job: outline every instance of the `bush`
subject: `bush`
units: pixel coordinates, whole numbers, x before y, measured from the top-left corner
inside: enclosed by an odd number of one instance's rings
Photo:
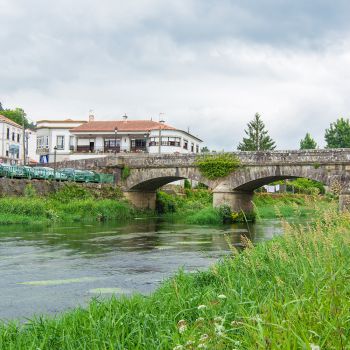
[[[27,184],[24,190],[24,196],[28,198],[33,198],[37,196],[37,192],[35,188],[34,188],[32,184]]]
[[[128,177],[129,177],[131,173],[131,169],[127,166],[125,166],[122,170],[122,172],[121,177],[124,182]]]
[[[196,165],[197,165],[202,175],[211,180],[228,176],[229,174],[233,172],[240,167],[240,161],[235,155],[228,153],[222,153],[224,154],[213,155],[209,155],[199,156],[196,161]]]
[[[188,179],[185,179],[184,182],[184,188],[187,189],[191,189],[192,188],[191,183]]]

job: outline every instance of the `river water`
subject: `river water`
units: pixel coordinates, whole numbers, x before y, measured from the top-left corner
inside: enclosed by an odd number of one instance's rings
[[[242,234],[257,242],[271,238],[282,233],[280,222],[271,220],[261,221],[253,225],[239,224],[219,227],[205,226],[197,226],[166,222],[156,219],[136,219],[131,223],[120,225],[115,223],[83,224],[68,224],[49,227],[31,226],[0,226],[0,319],[4,320],[29,318],[39,314],[53,314],[86,304],[92,297],[106,297],[116,294],[139,292],[146,294],[154,290],[164,278],[169,277],[181,267],[186,271],[193,271],[205,269],[224,255],[229,253],[224,234],[229,234],[231,241],[239,247]]]

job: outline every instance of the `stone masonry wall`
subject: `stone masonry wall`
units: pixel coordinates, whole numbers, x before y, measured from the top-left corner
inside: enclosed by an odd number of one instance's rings
[[[0,178],[0,197],[13,196],[24,196],[26,186],[30,184],[35,188],[36,192],[40,195],[47,195],[55,192],[64,186],[67,182],[62,182],[42,180],[34,180],[18,179]],[[80,186],[88,187],[93,188],[100,188],[104,186],[111,186],[107,184],[87,183],[76,183]]]

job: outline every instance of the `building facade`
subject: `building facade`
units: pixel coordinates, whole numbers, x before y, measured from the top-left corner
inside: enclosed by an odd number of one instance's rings
[[[88,122],[73,120],[52,121],[46,120],[37,122],[37,151],[40,155],[40,163],[57,161],[79,159],[102,156],[115,153],[166,153],[170,154],[175,153],[199,153],[202,140],[192,134],[160,122],[156,122],[152,120],[130,120],[124,115],[123,120],[109,121],[95,121],[91,114]]]
[[[4,116],[0,115],[0,163],[11,164],[18,164],[23,162],[23,127]]]
[[[83,121],[68,119],[63,120],[41,120],[37,122],[36,133],[36,152],[39,157],[39,162],[44,163],[53,162],[56,153],[57,161],[69,159],[70,154],[75,150],[75,136],[71,134],[70,130],[87,122]]]

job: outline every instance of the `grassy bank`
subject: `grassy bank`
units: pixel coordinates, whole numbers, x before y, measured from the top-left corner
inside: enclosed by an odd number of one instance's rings
[[[210,191],[202,189],[198,190],[186,189],[182,195],[176,195],[170,194],[160,191],[157,195],[158,210],[165,218],[185,222],[191,224],[213,224],[220,225],[225,221],[230,222],[230,220],[242,221],[254,219],[269,219],[281,217],[289,218],[290,217],[306,217],[312,215],[316,215],[320,210],[322,211],[335,203],[331,198],[320,195],[292,194],[273,194],[259,193],[255,194],[253,201],[254,205],[254,215],[249,216],[245,216],[241,213],[232,214],[227,206],[216,208],[212,208],[212,195]]]
[[[42,197],[35,193],[32,188],[27,187],[25,197],[12,197],[0,198],[0,224],[26,224],[35,223],[46,224],[54,222],[67,221],[82,221],[127,220],[132,218],[135,213],[131,205],[122,199],[122,194],[119,190],[112,187],[106,187],[97,190],[93,188],[86,188],[72,184],[68,184],[57,192],[47,197]]]
[[[243,237],[246,250],[239,255],[232,246],[232,255],[215,265],[209,271],[192,274],[179,273],[167,281],[154,293],[148,297],[137,295],[130,298],[113,299],[105,301],[93,300],[87,309],[76,309],[56,318],[38,318],[21,326],[14,323],[0,326],[0,349],[163,349],[323,349],[348,349],[350,345],[349,311],[350,305],[350,286],[348,282],[350,271],[350,215],[339,215],[335,210],[330,209],[325,211],[321,218],[306,228],[285,224],[286,235],[254,247]]]

